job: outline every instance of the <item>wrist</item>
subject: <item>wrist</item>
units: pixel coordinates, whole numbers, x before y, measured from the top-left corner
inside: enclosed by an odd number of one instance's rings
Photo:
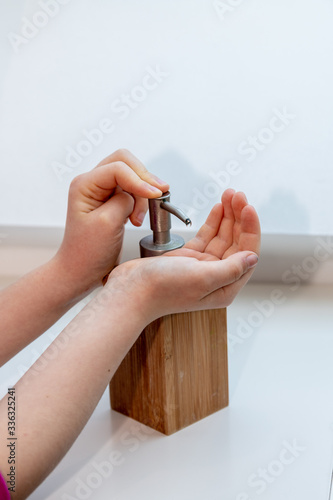
[[[54,294],[58,296],[60,301],[62,301],[64,306],[71,306],[88,295],[92,288],[92,287],[83,282],[80,276],[75,274],[71,268],[64,263],[62,258],[57,253],[45,266],[47,279],[50,280],[50,284],[54,290]]]
[[[106,284],[103,289],[98,295],[103,293],[112,295],[112,300],[113,304],[117,304],[121,309],[124,305],[129,308],[129,313],[131,317],[136,319],[138,323],[143,329],[159,316],[154,316],[154,308],[152,304],[153,293],[152,293],[150,285],[145,282],[144,286],[140,279],[135,273],[132,276],[132,264],[136,261],[128,261],[115,268],[109,276]]]
[[[84,345],[87,345],[90,341],[95,346],[104,345],[104,351],[107,356],[109,365],[118,365],[132,346],[146,326],[150,323],[150,319],[146,315],[138,300],[138,295],[134,292],[124,293],[124,290],[113,283],[112,286],[107,285],[101,289],[75,318],[76,328]]]

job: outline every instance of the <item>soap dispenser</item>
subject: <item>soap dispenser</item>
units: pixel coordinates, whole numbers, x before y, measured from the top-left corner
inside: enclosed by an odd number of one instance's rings
[[[111,408],[167,435],[171,434],[227,406],[228,402],[228,372],[226,308],[173,314],[157,319],[145,328],[120,365],[110,383]],[[161,197],[149,200],[149,214],[152,233],[140,241],[140,257],[155,257],[184,246],[184,240],[179,236],[171,233],[171,213],[188,225],[192,224],[190,219],[179,209],[170,203],[170,193],[166,192]]]
[[[191,225],[191,220],[179,209],[170,203],[170,192],[168,191],[158,198],[152,199],[149,200],[149,206],[150,226],[153,233],[140,241],[140,253],[141,257],[149,257],[158,256],[169,251],[181,248],[185,243],[183,238],[177,235],[170,233],[171,227],[171,214],[174,215],[187,225]]]

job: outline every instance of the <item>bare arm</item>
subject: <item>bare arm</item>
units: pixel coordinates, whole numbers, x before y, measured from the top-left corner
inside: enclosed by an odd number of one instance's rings
[[[74,179],[70,188],[65,236],[57,255],[49,262],[28,274],[10,287],[0,293],[0,335],[1,341],[0,366],[44,332],[79,300],[101,284],[103,279],[117,264],[123,241],[124,226],[128,217],[135,226],[140,226],[147,209],[147,199],[162,195],[162,189],[168,189],[168,184],[157,179],[145,169],[139,160],[127,151],[119,150],[105,159],[93,170]]]
[[[18,402],[17,420],[18,424],[16,436],[20,451],[17,457],[17,476],[16,491],[12,495],[12,499],[25,499],[46,477],[66,453],[87,422],[119,364],[145,326],[157,316],[173,311],[226,306],[232,298],[221,292],[221,287],[237,282],[249,269],[252,264],[246,260],[250,252],[243,252],[223,262],[202,262],[188,257],[163,257],[133,261],[131,270],[127,267],[125,276],[120,269],[105,287],[64,330],[42,355],[42,363],[36,362],[16,385],[16,398]],[[163,276],[170,286],[173,281],[173,293],[158,295],[159,276]],[[0,404],[0,429],[6,429],[7,402],[5,397]],[[6,470],[6,447],[1,439],[0,460],[0,470]],[[152,286],[142,287],[141,273],[152,276]],[[176,286],[182,299],[180,305],[175,290]],[[175,282],[175,275],[179,277]]]
[[[88,420],[119,364],[144,327],[158,317],[174,312],[224,307],[230,304],[240,289],[250,278],[257,260],[254,251],[259,252],[260,234],[259,222],[254,209],[247,204],[244,194],[227,191],[222,199],[224,204],[216,205],[198,235],[182,249],[166,256],[129,261],[115,268],[111,274],[106,285],[67,327],[41,356],[43,363],[36,362],[15,386],[18,403],[18,422],[17,437],[20,449],[16,492],[11,497],[16,500],[25,499],[53,469],[69,449]],[[0,404],[0,429],[6,429],[6,397]],[[6,447],[1,439],[0,454],[0,470],[6,470]]]
[[[44,265],[26,275],[18,281],[0,293],[1,341],[0,366],[45,331],[79,300],[82,291],[71,282],[65,272],[57,264],[55,258]]]
[[[17,414],[16,419],[18,424],[16,433],[18,450],[17,457],[17,476],[15,493],[11,493],[13,499],[25,499],[48,475],[66,453],[87,422],[118,365],[144,326],[144,321],[134,304],[123,300],[117,292],[104,288],[65,329],[16,385]],[[7,397],[0,402],[0,427],[2,436],[7,426]],[[0,469],[4,474],[7,470],[7,451],[5,438],[1,438],[0,455]]]

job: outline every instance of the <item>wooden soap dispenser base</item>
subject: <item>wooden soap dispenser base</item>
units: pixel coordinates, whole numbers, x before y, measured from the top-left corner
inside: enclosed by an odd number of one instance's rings
[[[146,327],[124,359],[110,382],[111,408],[163,433],[169,435],[227,406],[228,402],[228,372],[226,308],[167,315],[156,320]],[[171,224],[170,214],[174,214],[187,225],[191,223],[190,219],[170,203],[170,193],[166,192],[159,198],[149,200],[150,223],[153,234],[144,238],[140,242],[141,257],[157,256],[183,246],[185,241],[180,236],[170,234]]]

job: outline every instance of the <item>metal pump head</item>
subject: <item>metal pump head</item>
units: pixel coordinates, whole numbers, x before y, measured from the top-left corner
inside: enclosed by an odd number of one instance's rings
[[[161,197],[152,199],[149,200],[149,204],[150,224],[153,234],[143,238],[140,242],[140,251],[141,257],[148,257],[161,255],[166,252],[182,247],[185,243],[182,237],[170,233],[171,225],[171,213],[177,217],[187,225],[191,225],[191,220],[179,209],[170,203],[170,192],[166,192]]]

